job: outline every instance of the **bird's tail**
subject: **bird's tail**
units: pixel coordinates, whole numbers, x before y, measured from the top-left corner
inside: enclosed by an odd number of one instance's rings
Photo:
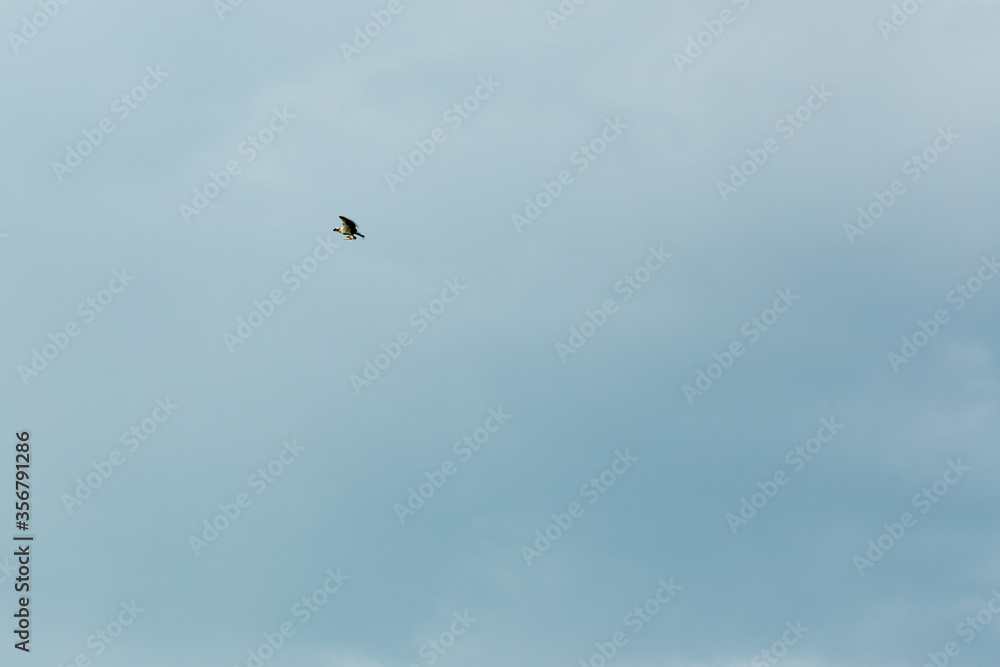
[[[364,235],[359,233],[355,232],[355,235],[361,237],[361,238],[365,238]]]

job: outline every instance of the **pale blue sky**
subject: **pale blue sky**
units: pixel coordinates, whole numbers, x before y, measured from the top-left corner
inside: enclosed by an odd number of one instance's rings
[[[1000,564],[997,554],[998,313],[996,177],[1000,1],[927,2],[891,32],[892,2],[473,2],[271,3],[249,0],[221,16],[210,0],[185,0],[155,7],[117,1],[54,3],[13,0],[0,12],[4,214],[0,220],[0,295],[3,311],[0,415],[6,434],[0,540],[13,535],[13,433],[31,430],[32,652],[12,649],[13,586],[0,556],[0,595],[9,664],[130,666],[318,665],[340,667],[616,665],[620,667],[888,667],[923,664],[951,649],[950,665],[990,667],[998,651]],[[844,228],[875,202],[886,210],[861,233]],[[331,231],[346,214],[367,238],[348,241]],[[372,21],[368,45],[344,49]]]

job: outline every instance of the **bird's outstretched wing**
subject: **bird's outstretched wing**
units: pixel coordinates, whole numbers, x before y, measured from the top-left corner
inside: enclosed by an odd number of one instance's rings
[[[345,226],[350,233],[356,233],[357,227],[355,223],[350,219],[343,216],[339,216],[342,221],[343,221]]]

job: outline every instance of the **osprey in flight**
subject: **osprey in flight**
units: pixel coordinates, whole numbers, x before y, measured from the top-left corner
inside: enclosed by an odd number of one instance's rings
[[[333,230],[342,234],[349,240],[354,239],[358,236],[364,239],[364,235],[358,233],[356,224],[351,220],[343,216],[339,216],[343,223],[341,227]]]

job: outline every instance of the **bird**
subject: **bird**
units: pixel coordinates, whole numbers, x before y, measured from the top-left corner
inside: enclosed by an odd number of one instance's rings
[[[351,220],[343,216],[339,216],[343,223],[341,227],[333,230],[342,234],[349,240],[355,239],[358,236],[365,239],[364,235],[358,232],[356,224]]]

